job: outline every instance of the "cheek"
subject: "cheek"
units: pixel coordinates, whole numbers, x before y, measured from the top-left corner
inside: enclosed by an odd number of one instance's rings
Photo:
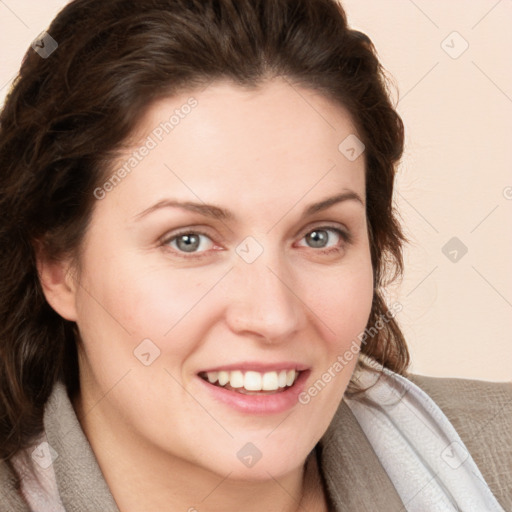
[[[127,242],[122,238],[117,244],[104,232],[101,237],[97,234],[94,244],[90,244],[88,253],[84,257],[85,263],[79,292],[84,306],[95,302],[97,307],[91,306],[98,317],[102,317],[106,324],[116,324],[126,336],[127,332],[147,335],[159,333],[169,328],[168,324],[183,311],[190,300],[190,287],[186,286],[185,274],[176,273],[170,283],[168,272],[164,275],[165,267],[151,265],[151,259],[127,247]],[[144,333],[145,329],[152,331]],[[118,245],[121,249],[115,250]]]
[[[339,272],[334,282],[331,275],[330,286],[323,288],[325,293],[317,293],[315,297],[316,311],[320,320],[315,323],[322,329],[318,341],[321,345],[321,349],[316,351],[318,363],[299,399],[303,413],[303,427],[313,432],[325,432],[344,395],[357,362],[359,349],[361,344],[359,336],[365,330],[371,310],[373,295],[373,274],[370,260],[366,261],[363,257],[359,263]],[[329,285],[326,278],[324,285]]]
[[[322,321],[316,323],[323,327],[322,338],[328,342],[328,350],[332,359],[334,352],[340,353],[348,347],[366,327],[371,310],[374,288],[372,267],[369,259],[361,258],[359,262],[355,265],[343,267],[339,273],[326,273],[324,278],[316,278],[317,292],[311,295],[311,308]]]
[[[129,287],[123,289],[124,297],[119,315],[132,331],[140,336],[161,340],[163,344],[167,343],[172,339],[173,352],[187,345],[186,337],[176,338],[173,334],[186,326],[192,331],[212,317],[210,312],[214,304],[209,302],[210,298],[206,297],[213,284],[219,279],[215,271],[204,272],[199,269],[178,270],[164,267],[149,268],[141,266],[137,269],[130,269],[130,275],[137,276],[132,279]],[[206,313],[201,304],[205,298],[210,308]]]
[[[162,353],[172,352],[172,360],[178,362],[194,349],[192,336],[183,336],[184,329],[193,334],[212,315],[198,304],[218,278],[211,270],[209,274],[199,269],[178,270],[160,265],[148,266],[146,259],[139,256],[119,258],[114,257],[108,258],[104,252],[101,258],[90,257],[82,278],[77,297],[78,323],[83,338],[89,341],[86,348],[90,358],[105,368],[109,366],[119,368],[135,364],[134,351],[144,339],[150,339]]]

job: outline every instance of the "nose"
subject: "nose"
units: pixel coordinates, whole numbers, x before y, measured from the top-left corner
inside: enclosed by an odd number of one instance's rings
[[[232,331],[239,335],[256,337],[267,344],[284,342],[300,329],[306,317],[303,310],[304,306],[299,297],[299,291],[296,284],[284,264],[278,262],[279,258],[273,258],[265,251],[257,260],[250,264],[241,260],[237,262],[230,276],[229,287],[226,291],[229,303],[227,307],[226,318],[228,324]]]

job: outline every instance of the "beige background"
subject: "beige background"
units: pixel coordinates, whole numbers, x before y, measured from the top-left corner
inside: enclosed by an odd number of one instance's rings
[[[502,381],[512,380],[512,211],[512,72],[510,56],[512,49],[512,0],[450,0],[396,0],[385,2],[374,0],[344,0],[350,23],[370,36],[377,47],[382,63],[394,78],[398,88],[398,109],[406,124],[406,151],[399,173],[396,201],[411,242],[405,251],[406,270],[402,283],[389,292],[389,301],[401,301],[403,308],[398,317],[408,340],[413,360],[412,371],[428,375],[464,377]],[[66,2],[62,0],[0,0],[0,99],[2,103],[26,49]],[[455,236],[457,245],[444,246]],[[462,257],[461,243],[468,249]]]

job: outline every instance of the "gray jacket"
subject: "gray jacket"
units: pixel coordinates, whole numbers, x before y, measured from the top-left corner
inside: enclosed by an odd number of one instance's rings
[[[412,375],[408,377],[432,397],[455,427],[499,502],[507,512],[512,512],[512,383],[495,383],[461,379],[441,379]],[[395,512],[407,510],[407,503],[403,503],[348,406],[343,400],[328,430],[318,444],[316,450],[318,462],[332,511],[369,512]],[[63,385],[57,384],[45,410],[44,422],[48,443],[60,454],[53,464],[61,499],[67,512],[119,512],[87,440],[81,428]],[[14,488],[14,479],[6,464],[0,462],[0,512],[31,512]]]

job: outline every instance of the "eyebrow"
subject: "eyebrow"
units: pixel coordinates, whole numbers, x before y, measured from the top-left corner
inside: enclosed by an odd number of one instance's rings
[[[172,199],[163,199],[136,215],[133,219],[138,220],[157,210],[164,208],[174,207],[201,214],[201,215],[221,220],[235,220],[236,216],[233,212],[212,204],[200,203],[188,201],[180,201]],[[307,217],[324,210],[338,203],[349,201],[354,201],[359,203],[364,207],[364,203],[360,195],[351,190],[347,190],[339,194],[324,199],[308,206],[302,213],[301,218]]]

